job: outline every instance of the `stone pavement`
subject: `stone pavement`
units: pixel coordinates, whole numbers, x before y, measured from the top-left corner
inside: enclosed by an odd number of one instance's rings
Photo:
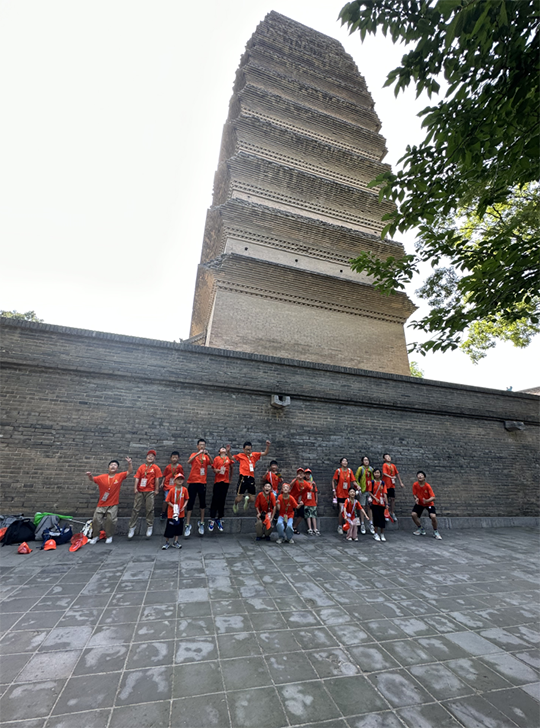
[[[538,727],[540,722],[539,532],[534,529],[509,529],[443,532],[443,542],[402,531],[391,533],[385,545],[365,536],[357,543],[346,543],[334,533],[312,538],[302,535],[295,544],[257,543],[247,535],[213,534],[184,541],[182,550],[161,551],[161,538],[128,542],[121,536],[109,547],[102,542],[71,554],[66,547],[17,556],[15,547],[2,548],[0,728],[212,728],[279,728],[286,725],[327,728]]]

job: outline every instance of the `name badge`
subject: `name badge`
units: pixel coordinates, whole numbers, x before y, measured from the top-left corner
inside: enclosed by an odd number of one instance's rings
[[[225,474],[225,466],[222,466],[220,469],[220,474]]]
[[[140,482],[140,486],[141,488],[145,488],[147,485],[147,478],[142,478]]]
[[[109,492],[105,492],[107,493],[104,493],[102,497],[102,501],[105,502],[107,500],[109,496]]]
[[[252,463],[250,461],[249,466],[249,468],[250,472],[254,472],[254,467]]]
[[[203,476],[205,475],[205,468],[200,468],[200,475]]]

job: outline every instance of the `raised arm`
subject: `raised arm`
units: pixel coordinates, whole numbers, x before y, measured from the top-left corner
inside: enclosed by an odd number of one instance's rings
[[[266,440],[266,448],[264,452],[260,455],[263,457],[267,456],[269,452],[269,450],[271,443],[269,440]]]
[[[130,475],[133,473],[133,467],[132,460],[130,457],[126,457],[125,459],[128,463],[127,475],[129,476]]]
[[[89,471],[87,471],[86,474],[90,482],[94,483],[94,479],[92,473]]]

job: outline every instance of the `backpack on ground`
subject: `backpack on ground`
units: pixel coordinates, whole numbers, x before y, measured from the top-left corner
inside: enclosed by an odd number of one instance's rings
[[[40,540],[43,538],[43,534],[46,530],[59,531],[59,526],[60,520],[57,515],[47,515],[41,519],[36,527],[35,536],[35,540]]]
[[[73,535],[72,527],[68,526],[70,527],[66,527],[51,529],[46,529],[42,534],[43,543],[40,549],[43,549],[46,542],[51,539],[55,541],[57,545],[61,545],[70,542]],[[36,540],[38,540],[37,535],[36,536]]]
[[[13,544],[19,544],[25,542],[35,540],[35,527],[31,519],[27,518],[23,518],[15,521],[9,526],[2,540],[2,546]]]

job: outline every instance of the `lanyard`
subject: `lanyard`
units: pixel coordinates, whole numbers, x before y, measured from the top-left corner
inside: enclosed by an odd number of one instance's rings
[[[377,486],[377,491],[376,493],[374,489],[372,494],[373,498],[377,500],[377,505],[382,505],[381,500],[379,497],[379,494],[383,485],[381,481],[380,480]],[[373,490],[375,487],[376,483],[374,480],[373,485]]]

